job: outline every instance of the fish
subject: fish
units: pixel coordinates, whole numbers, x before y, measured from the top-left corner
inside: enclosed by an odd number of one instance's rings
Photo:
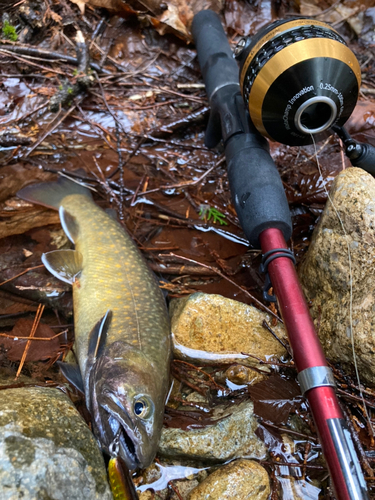
[[[154,275],[147,265],[137,246],[123,227],[111,216],[95,204],[88,188],[84,186],[61,175],[57,182],[41,183],[27,186],[16,194],[24,200],[58,210],[63,230],[75,246],[74,250],[62,249],[42,254],[42,261],[47,269],[60,280],[72,284],[75,337],[74,351],[79,364],[59,363],[62,374],[85,395],[86,405],[92,416],[92,429],[102,450],[109,454],[112,445],[116,440],[119,456],[130,470],[140,469],[150,465],[155,456],[162,428],[164,409],[169,383],[169,371],[171,354],[170,325],[165,300]]]

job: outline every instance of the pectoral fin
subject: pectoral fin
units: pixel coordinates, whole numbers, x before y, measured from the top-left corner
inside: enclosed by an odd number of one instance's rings
[[[90,333],[89,337],[88,352],[88,365],[93,365],[98,357],[100,357],[104,350],[107,336],[108,329],[111,321],[112,315],[112,311],[108,310],[105,314],[96,324]]]
[[[85,394],[84,389],[84,385],[80,369],[78,364],[73,364],[61,362],[58,361],[57,363],[61,371],[64,376],[69,382],[71,384],[79,391],[83,394]]]
[[[77,238],[79,229],[75,217],[70,214],[63,206],[60,206],[59,211],[59,215],[62,227],[65,233],[72,243],[76,243],[75,242]]]
[[[70,250],[56,250],[43,254],[41,259],[46,268],[57,278],[67,283],[72,284],[77,276],[82,270],[82,265],[83,259],[81,253],[75,250]]]

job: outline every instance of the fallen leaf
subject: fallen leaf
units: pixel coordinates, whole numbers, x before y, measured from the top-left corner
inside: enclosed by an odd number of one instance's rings
[[[126,1],[118,0],[70,0],[74,3],[77,4],[83,13],[86,4],[95,7],[101,7],[115,12],[121,15],[135,14],[147,17],[156,30],[162,35],[166,33],[173,33],[185,39],[191,40],[190,28],[194,15],[202,10],[210,9],[218,13],[223,9],[224,4],[224,0],[194,0],[190,1],[186,0],[130,0]]]
[[[247,36],[255,33],[262,27],[273,20],[273,8],[271,2],[257,2],[257,6],[256,8],[252,2],[245,2],[234,1],[226,3],[225,14],[225,21],[227,28],[230,28],[239,34]]]
[[[214,425],[221,420],[226,417],[213,418],[213,411],[206,412],[197,409],[193,411],[187,411],[174,409],[166,405],[164,416],[164,426],[168,428],[176,428],[184,430],[187,430],[203,428]]]
[[[17,321],[12,330],[9,334],[16,338],[0,337],[0,343],[7,351],[7,358],[11,361],[19,361],[22,357],[27,341],[21,338],[24,337],[29,337],[34,321],[28,319],[22,318]],[[52,358],[56,356],[60,350],[60,344],[59,337],[56,337],[49,341],[37,340],[31,340],[29,349],[26,358],[26,362],[43,360]],[[56,332],[51,329],[48,325],[40,323],[35,333],[35,337],[50,339],[56,335]]]
[[[293,407],[298,406],[302,403],[302,396],[298,384],[293,380],[283,378],[278,375],[274,375],[259,383],[249,387],[249,394],[254,403],[254,413],[265,420],[275,424],[285,424]]]
[[[93,7],[101,8],[105,8],[109,10],[114,11],[120,14],[123,13],[129,13],[125,3],[121,0],[69,0],[78,6],[83,16],[85,12],[85,8],[86,4],[87,4]]]
[[[70,1],[78,6],[82,14],[82,16],[85,12],[85,4],[88,3],[88,0],[70,0]]]

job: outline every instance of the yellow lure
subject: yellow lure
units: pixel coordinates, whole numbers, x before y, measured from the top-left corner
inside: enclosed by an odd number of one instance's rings
[[[110,485],[114,500],[138,500],[138,496],[133,483],[127,470],[122,465],[122,461],[117,457],[112,457],[109,462],[108,467],[108,472]]]

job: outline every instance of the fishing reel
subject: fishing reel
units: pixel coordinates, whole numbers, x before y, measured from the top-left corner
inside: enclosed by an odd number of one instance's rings
[[[294,18],[289,20],[279,20],[263,28],[253,37],[242,38],[235,49],[235,56],[240,67],[240,85],[243,98],[248,108],[252,122],[261,134],[271,139],[288,145],[297,146],[310,144],[314,141],[322,140],[333,126],[340,127],[346,122],[355,107],[361,82],[361,71],[358,61],[341,36],[328,24],[311,19]]]

